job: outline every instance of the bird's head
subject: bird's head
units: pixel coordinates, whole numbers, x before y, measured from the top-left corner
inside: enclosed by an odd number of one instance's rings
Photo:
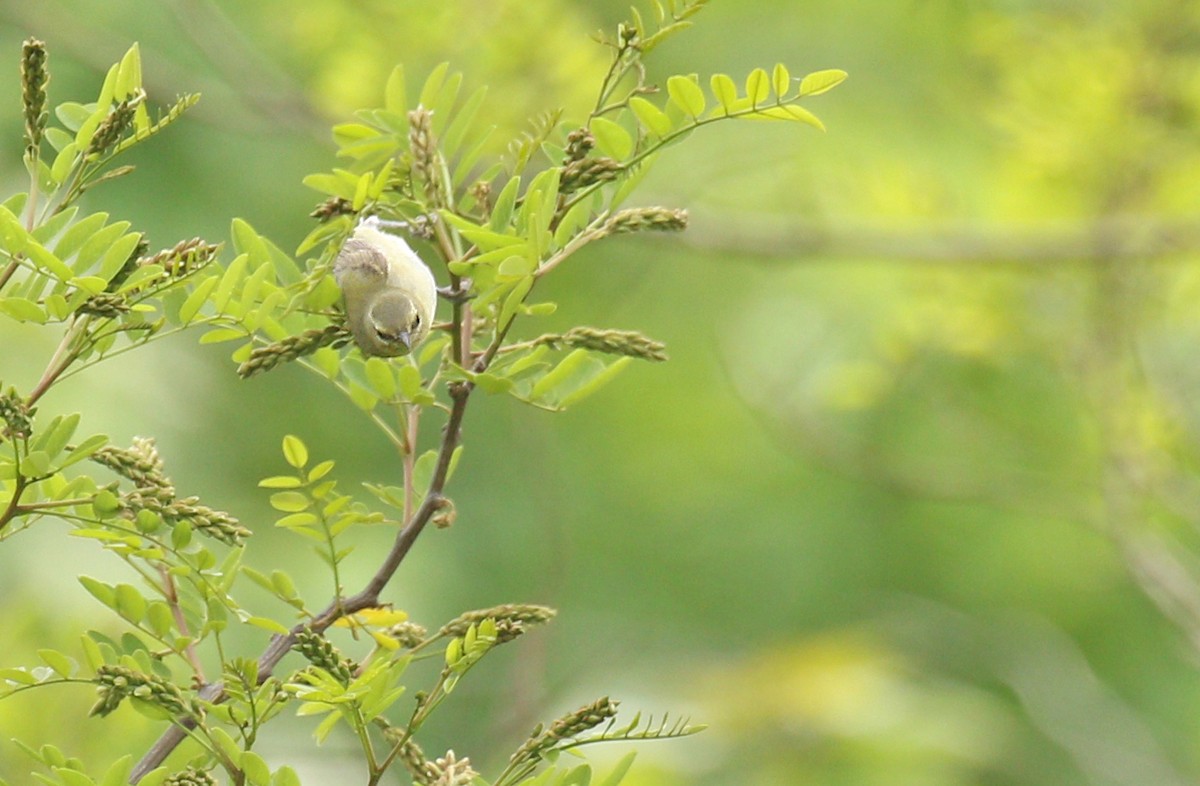
[[[422,316],[412,299],[401,290],[385,290],[378,295],[368,308],[363,333],[359,338],[359,344],[367,354],[391,357],[406,355],[423,340],[429,329],[426,318]]]

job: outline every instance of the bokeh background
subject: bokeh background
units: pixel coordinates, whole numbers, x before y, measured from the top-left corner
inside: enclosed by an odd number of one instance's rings
[[[551,604],[560,619],[499,652],[464,682],[423,741],[430,752],[452,746],[490,772],[535,724],[609,692],[631,710],[681,712],[712,727],[695,738],[644,746],[628,784],[1084,785],[1171,786],[1200,780],[1200,363],[1200,5],[1190,0],[714,0],[692,29],[655,52],[652,74],[746,72],[782,60],[796,73],[843,67],[851,79],[810,105],[830,129],[733,122],[699,132],[659,160],[640,202],[689,208],[694,226],[681,238],[620,237],[588,250],[548,282],[545,295],[561,304],[546,330],[579,323],[641,330],[669,344],[670,364],[634,367],[572,412],[556,416],[483,397],[468,414],[465,455],[452,489],[458,523],[424,535],[387,597],[431,626],[465,610],[513,600]],[[138,40],[152,100],[198,91],[204,99],[182,124],[133,152],[137,175],[98,188],[90,203],[149,230],[154,248],[196,235],[223,241],[235,215],[293,249],[312,226],[307,214],[319,200],[299,180],[333,165],[329,126],[378,101],[391,66],[403,61],[413,85],[442,60],[491,90],[486,107],[506,140],[544,108],[585,109],[607,61],[589,35],[627,13],[624,0],[361,1],[0,0],[0,175],[4,194],[25,189],[17,66],[20,40],[33,34],[49,44],[52,102],[90,99],[106,67]],[[239,382],[224,347],[200,347],[184,335],[71,380],[42,406],[85,412],[85,426],[126,445],[133,435],[155,436],[180,489],[236,514],[255,530],[250,564],[288,568],[315,607],[328,597],[327,578],[307,548],[275,530],[257,478],[282,471],[278,441],[291,432],[337,463],[343,488],[396,476],[389,448],[351,404],[296,367]],[[32,662],[40,645],[70,649],[85,626],[120,632],[73,579],[79,573],[128,581],[116,561],[45,523],[0,547],[0,666]],[[52,742],[97,766],[149,744],[158,727],[129,711],[103,721],[82,718],[93,697],[87,688],[56,688],[0,702],[0,777],[26,784],[31,762],[8,738]],[[354,742],[338,735],[317,749],[304,722],[287,721],[260,745],[271,762],[294,764],[309,784],[361,779]],[[53,335],[1,325],[0,377],[28,387],[53,347]],[[347,586],[368,575],[391,533],[364,535]],[[243,597],[283,614],[251,586]],[[262,643],[252,632],[241,643],[250,656]]]

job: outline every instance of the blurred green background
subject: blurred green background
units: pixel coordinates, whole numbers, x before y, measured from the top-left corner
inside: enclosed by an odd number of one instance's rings
[[[794,73],[842,67],[850,81],[809,104],[830,129],[733,122],[700,131],[660,159],[639,202],[689,208],[694,226],[681,238],[618,237],[590,249],[547,282],[559,313],[530,330],[588,324],[641,330],[669,344],[670,364],[633,367],[601,393],[563,416],[523,409],[505,398],[481,398],[467,416],[464,459],[450,491],[460,514],[452,529],[426,532],[386,596],[431,626],[464,610],[510,601],[545,602],[561,610],[555,623],[500,651],[465,682],[422,741],[430,753],[451,746],[491,772],[532,726],[607,692],[643,712],[682,712],[712,727],[698,737],[643,747],[628,784],[1171,785],[1200,781],[1200,365],[1193,359],[1200,334],[1200,5],[1191,0],[808,0],[715,0],[690,30],[654,53],[653,74],[732,72],[784,61]],[[0,171],[5,194],[25,189],[17,66],[21,39],[33,34],[49,44],[52,102],[91,99],[106,67],[138,40],[152,101],[200,91],[204,99],[182,124],[133,152],[136,175],[97,189],[88,204],[148,229],[154,249],[196,235],[223,241],[236,215],[291,249],[306,235],[318,196],[299,185],[303,175],[333,166],[329,126],[378,101],[391,66],[403,61],[413,86],[441,60],[491,88],[487,105],[506,140],[544,108],[586,109],[607,61],[588,34],[619,21],[627,3],[535,0],[412,2],[1,0]],[[282,471],[279,439],[295,432],[320,456],[337,459],[343,488],[396,476],[387,444],[351,404],[296,367],[239,382],[224,347],[200,347],[187,335],[124,357],[56,389],[42,407],[85,412],[85,426],[126,445],[133,435],[155,436],[179,489],[236,514],[256,532],[248,560],[260,569],[286,565],[313,606],[324,605],[328,579],[309,551],[275,530],[257,478]],[[0,548],[0,618],[5,666],[33,662],[37,646],[71,648],[85,626],[121,631],[73,580],[78,573],[128,580],[117,561],[45,523]],[[7,738],[52,742],[99,765],[149,744],[158,728],[131,712],[83,721],[91,691],[57,687],[0,702],[0,777],[25,784],[31,763]],[[270,762],[294,764],[309,784],[362,777],[353,741],[343,736],[313,747],[307,723],[288,721],[261,745]],[[54,335],[0,324],[3,381],[29,387],[53,348]],[[373,531],[351,561],[357,587],[391,539]],[[262,645],[247,633],[245,655]]]

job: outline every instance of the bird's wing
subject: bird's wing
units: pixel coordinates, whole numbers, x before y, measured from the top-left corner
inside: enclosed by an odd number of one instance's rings
[[[388,276],[388,263],[386,258],[380,251],[370,244],[351,237],[344,245],[333,264],[333,274],[339,286],[344,288],[352,281],[367,281],[376,280],[382,282]]]

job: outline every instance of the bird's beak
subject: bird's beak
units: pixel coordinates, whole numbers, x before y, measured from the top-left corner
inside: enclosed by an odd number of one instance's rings
[[[412,345],[412,339],[411,334],[407,331],[402,331],[397,334],[397,342],[403,345],[406,352],[411,351]]]

